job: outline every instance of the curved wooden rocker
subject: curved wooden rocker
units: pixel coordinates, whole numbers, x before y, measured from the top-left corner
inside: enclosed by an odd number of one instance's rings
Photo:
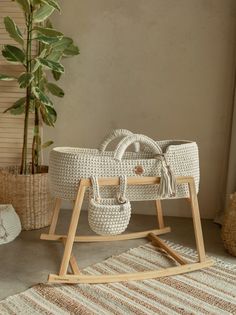
[[[71,218],[68,235],[61,235],[55,234],[55,231],[58,219],[61,204],[61,200],[57,198],[51,224],[48,234],[41,234],[41,240],[62,241],[65,247],[63,257],[61,263],[59,274],[49,274],[48,282],[61,283],[104,283],[137,280],[142,280],[167,276],[180,274],[212,266],[214,261],[206,259],[198,203],[194,180],[192,177],[177,177],[177,184],[188,183],[190,199],[195,236],[198,255],[198,262],[194,263],[187,263],[178,253],[174,251],[157,236],[163,234],[170,232],[170,227],[165,227],[163,217],[160,199],[156,201],[158,229],[144,231],[113,236],[76,236],[76,231],[80,215],[82,204],[86,190],[91,184],[89,179],[81,179]],[[136,239],[146,237],[153,242],[152,243],[174,259],[180,265],[162,269],[132,273],[105,275],[85,275],[80,272],[78,265],[72,252],[73,242],[97,242]],[[128,180],[128,185],[150,185],[157,184],[161,181],[159,177],[130,177]],[[112,185],[119,185],[119,177],[115,178],[99,178],[99,185],[107,186]],[[69,263],[73,274],[68,274]]]

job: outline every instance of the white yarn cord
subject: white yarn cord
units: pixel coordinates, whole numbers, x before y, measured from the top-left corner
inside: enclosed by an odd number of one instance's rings
[[[122,204],[126,202],[127,201],[126,196],[127,181],[127,177],[124,175],[123,175],[119,177],[120,181],[119,192],[117,196],[117,201]],[[97,201],[98,203],[101,199],[101,198],[99,186],[98,179],[96,176],[92,176],[91,179],[92,186],[93,192],[93,199]]]
[[[3,220],[1,216],[1,211],[0,214],[0,239],[3,239],[5,241],[9,235],[3,223]]]
[[[169,165],[167,163],[164,154],[159,156],[161,157],[161,160],[162,165],[161,170],[161,175],[160,182],[159,186],[158,191],[159,196],[163,198],[170,197],[172,197],[176,195],[176,180],[174,175]]]
[[[125,175],[121,175],[123,176],[120,176],[120,191],[118,195],[118,202],[123,203],[127,202],[126,195],[127,181],[127,177]]]
[[[99,202],[101,198],[100,193],[98,181],[98,178],[96,176],[92,176],[91,179],[93,194],[94,201],[95,199],[98,203]]]

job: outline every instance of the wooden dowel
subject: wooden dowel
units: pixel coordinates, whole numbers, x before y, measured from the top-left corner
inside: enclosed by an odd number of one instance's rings
[[[188,263],[177,253],[166,244],[158,237],[155,234],[151,233],[150,233],[148,237],[152,242],[155,245],[163,249],[164,249],[164,251],[177,261],[179,264],[184,265]]]
[[[127,180],[127,184],[130,185],[149,185],[158,184],[160,181],[160,177],[145,177],[139,176],[141,177],[128,177]],[[98,182],[100,186],[104,186],[119,185],[120,181],[119,177],[112,177],[110,178],[100,178],[99,177]],[[176,177],[177,184],[188,183],[191,181],[192,177]],[[90,179],[81,179],[80,184],[83,186],[87,187],[91,186],[91,182]]]
[[[79,236],[75,236],[74,241],[75,242],[99,242],[124,240],[128,240],[141,238],[146,237],[152,232],[156,234],[156,235],[160,235],[168,233],[171,231],[170,227],[166,227],[162,229],[157,229],[144,231],[140,232],[127,233],[119,235],[103,236],[94,235],[82,236],[84,235]],[[41,234],[40,239],[44,240],[55,241],[59,241],[63,238],[66,239],[68,235],[64,235],[54,234],[53,235],[47,234]]]

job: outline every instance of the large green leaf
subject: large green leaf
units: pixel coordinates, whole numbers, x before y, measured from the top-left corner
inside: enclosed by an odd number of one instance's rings
[[[61,11],[61,9],[57,1],[53,0],[43,0],[41,1],[49,5],[55,9],[58,9],[56,10]]]
[[[35,96],[41,103],[45,105],[50,106],[52,107],[53,105],[52,101],[49,98],[44,92],[37,87],[33,87],[32,90],[32,91]]]
[[[24,113],[25,109],[25,104],[26,98],[24,97],[18,100],[10,107],[5,110],[4,113],[9,112],[14,115],[19,115],[23,113]]]
[[[42,4],[44,2],[41,0],[30,0],[30,1],[33,6],[36,5]]]
[[[3,48],[2,53],[3,57],[5,57],[7,61],[14,63],[20,63],[24,64],[25,59],[25,55],[23,51],[19,48],[15,46],[9,45],[4,45]]]
[[[32,71],[30,72],[35,73],[41,65],[42,68],[42,66],[39,60],[37,59],[40,58],[44,59],[47,53],[47,49],[43,49],[40,54],[38,58],[34,59],[32,63]]]
[[[53,7],[46,4],[42,6],[36,10],[33,16],[33,19],[35,23],[40,23],[44,21],[53,13],[54,9]]]
[[[60,41],[60,37],[51,37],[41,34],[38,35],[38,36],[33,39],[35,39],[45,44],[50,45],[59,41]]]
[[[16,0],[16,1],[21,7],[25,13],[30,13],[31,9],[30,8],[30,1],[28,0]]]
[[[6,30],[9,34],[11,38],[12,38],[16,41],[21,45],[23,46],[24,44],[24,42],[22,34],[20,30],[13,20],[8,16],[4,18],[4,22]]]
[[[0,74],[0,80],[3,81],[12,81],[17,80],[17,78],[13,76],[11,76],[4,74]]]
[[[46,59],[42,58],[37,58],[37,59],[40,63],[43,66],[47,68],[60,73],[64,73],[64,67],[61,63]]]
[[[79,50],[78,46],[77,46],[72,43],[69,47],[64,50],[63,55],[66,56],[72,56],[80,54],[80,50]]]
[[[39,59],[37,59],[33,61],[33,67],[31,72],[34,73],[36,72],[41,65],[39,61],[37,60]]]
[[[33,80],[34,79],[34,75],[31,73],[23,73],[23,75],[22,73],[18,79],[18,82],[20,86],[20,88],[25,88],[30,85],[30,84]]]
[[[46,48],[41,51],[39,56],[37,57],[41,58],[45,58],[45,57],[47,53],[47,49]]]
[[[54,126],[55,123],[57,119],[57,114],[54,108],[50,106],[44,105],[46,104],[41,104],[40,108],[40,112],[43,120],[45,124],[49,125],[50,126]]]
[[[64,97],[64,93],[65,94],[63,90],[60,87],[53,83],[48,82],[47,84],[47,88],[49,92],[55,96],[60,97]]]
[[[51,28],[47,28],[38,26],[35,26],[34,29],[35,30],[40,34],[41,34],[51,37],[63,37],[63,33],[60,32],[56,30]]]
[[[58,62],[60,61],[63,54],[63,52],[61,51],[52,51],[47,57],[47,59],[53,61]]]
[[[44,143],[41,147],[43,149],[44,149],[50,146],[55,142],[52,141],[48,141]]]
[[[50,19],[47,19],[45,23],[45,27],[48,28],[54,29],[53,28],[53,27],[52,23]]]
[[[58,72],[54,71],[52,71],[53,76],[56,81],[60,80],[62,74]]]
[[[63,51],[71,45],[73,44],[73,40],[71,38],[67,37],[63,37],[59,42],[55,43],[52,45],[52,49],[55,51]]]

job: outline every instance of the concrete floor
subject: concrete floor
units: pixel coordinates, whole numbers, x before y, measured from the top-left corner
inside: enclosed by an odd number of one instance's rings
[[[38,238],[42,232],[47,232],[47,228],[39,230],[22,232],[15,241],[5,245],[0,246],[0,300],[6,297],[23,291],[35,284],[46,281],[49,273],[56,273],[58,270],[63,246],[59,243],[46,241],[42,241]],[[147,239],[138,239],[140,240],[121,241],[109,243],[85,243],[76,244],[74,250],[75,255],[80,259],[80,267],[83,268],[87,266],[103,260],[112,255],[119,254],[129,249],[146,243]],[[194,237],[192,233],[192,223],[190,218],[165,217],[165,222],[167,226],[171,226],[173,232],[163,235],[163,239],[169,240],[187,247],[195,248]],[[203,229],[207,254],[212,256],[216,256],[230,263],[236,263],[236,258],[231,256],[224,251],[220,236],[220,228],[210,220],[202,220]],[[131,232],[155,228],[156,222],[155,216],[133,215],[129,226],[128,231]],[[71,211],[63,210],[60,216],[58,228],[57,232],[65,233],[67,229]],[[90,234],[87,221],[87,216],[86,212],[82,212],[81,218],[79,226],[80,234]]]

